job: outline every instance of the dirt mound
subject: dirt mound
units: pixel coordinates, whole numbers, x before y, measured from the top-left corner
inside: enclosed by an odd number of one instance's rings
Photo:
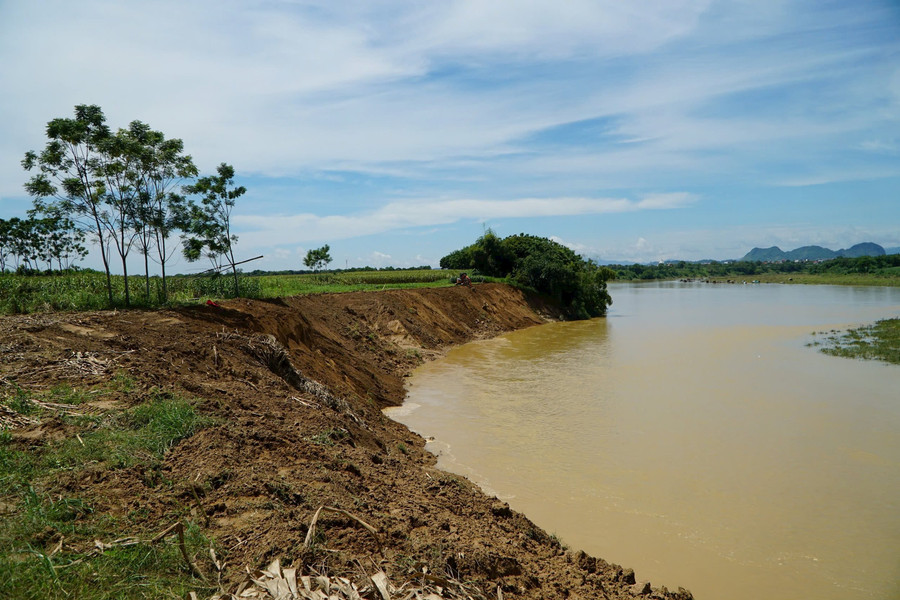
[[[688,592],[673,593],[636,584],[633,572],[580,553],[574,555],[524,517],[461,478],[437,470],[420,437],[382,415],[381,408],[403,402],[403,377],[415,366],[457,344],[544,322],[554,311],[512,287],[488,284],[471,289],[449,288],[320,295],[271,300],[242,300],[175,310],[53,314],[0,318],[1,381],[28,389],[98,385],[125,374],[136,390],[116,401],[82,405],[82,410],[107,411],[125,408],[131,397],[156,388],[200,398],[199,410],[217,423],[182,441],[166,455],[162,471],[151,476],[135,468],[104,472],[60,483],[91,499],[95,508],[113,515],[142,514],[145,529],[163,529],[175,514],[192,513],[226,553],[225,586],[239,583],[247,568],[259,568],[275,559],[308,565],[338,576],[374,563],[396,582],[426,570],[495,591],[499,585],[506,597],[628,598],[641,594],[659,598],[688,598]],[[377,528],[379,541],[356,520],[338,512],[321,513],[312,544],[306,538],[312,517],[321,506],[336,507]],[[15,422],[19,438],[39,437],[52,426]],[[76,435],[61,426],[52,430],[55,436]]]

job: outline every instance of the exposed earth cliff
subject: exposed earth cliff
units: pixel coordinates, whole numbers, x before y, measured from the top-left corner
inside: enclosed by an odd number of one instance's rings
[[[420,437],[382,415],[381,408],[403,402],[403,376],[422,361],[439,355],[449,346],[540,323],[554,316],[552,310],[513,288],[488,283],[474,288],[423,289],[298,297],[272,301],[242,300],[175,310],[48,314],[0,318],[0,384],[42,391],[61,384],[83,388],[95,387],[123,374],[136,382],[132,391],[74,407],[73,411],[118,412],[161,389],[198,399],[195,407],[215,423],[177,444],[165,456],[160,472],[149,473],[139,467],[113,469],[88,467],[45,484],[89,500],[95,512],[127,516],[135,531],[121,531],[122,537],[163,529],[188,510],[218,544],[228,565],[220,576],[222,589],[232,591],[250,570],[275,560],[351,578],[382,568],[394,584],[421,578],[424,569],[437,580],[448,576],[474,585],[491,597],[542,598],[690,598],[687,591],[672,592],[640,583],[632,571],[562,547],[556,539],[464,479],[437,470]],[[7,410],[0,418],[13,427],[13,443],[26,448],[86,434],[69,420],[43,414],[39,420],[19,419]],[[313,513],[322,505],[343,509],[347,514],[323,513],[319,519],[317,544],[304,544]],[[50,531],[40,543],[78,546],[86,540],[62,540]],[[196,560],[199,570],[211,572],[210,561]],[[349,514],[374,527],[374,536]]]

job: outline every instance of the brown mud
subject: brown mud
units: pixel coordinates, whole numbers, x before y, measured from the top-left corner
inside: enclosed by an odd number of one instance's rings
[[[383,416],[380,409],[403,402],[405,376],[417,365],[458,344],[541,323],[556,316],[552,308],[510,287],[488,283],[472,289],[442,288],[306,296],[272,300],[241,300],[173,310],[43,314],[0,318],[0,382],[38,391],[62,384],[85,389],[124,374],[136,383],[134,392],[83,407],[95,411],[121,410],[156,388],[198,398],[198,410],[218,423],[177,444],[166,456],[161,473],[148,474],[137,468],[90,472],[56,482],[69,493],[89,499],[95,509],[116,515],[144,514],[143,532],[122,532],[123,536],[164,529],[188,509],[226,553],[225,587],[237,585],[247,572],[277,558],[336,575],[379,566],[396,582],[411,580],[424,569],[477,585],[495,598],[498,585],[506,598],[691,598],[687,591],[672,592],[637,581],[632,571],[566,548],[527,519],[462,478],[439,471],[422,438]],[[39,423],[12,422],[15,439],[27,445],[78,433],[52,417]],[[316,530],[323,536],[312,548],[303,548],[308,526],[317,508],[324,505],[345,510],[379,530],[380,544],[356,521],[334,513],[322,513]]]

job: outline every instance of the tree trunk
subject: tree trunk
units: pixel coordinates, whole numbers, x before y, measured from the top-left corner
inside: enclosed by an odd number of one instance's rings
[[[167,302],[167,287],[165,267],[165,263],[163,260],[161,263],[162,291],[162,302],[165,303]]]
[[[98,238],[98,242],[100,247],[102,260],[106,275],[108,300],[109,308],[113,308],[114,304],[112,290],[111,277],[108,257],[107,256],[107,248],[105,247],[102,233],[103,229],[95,212],[94,217],[97,228]]]
[[[240,297],[239,293],[239,289],[238,276],[232,248],[229,243],[228,251],[228,255],[231,265],[233,273],[234,285],[234,297]]]
[[[124,250],[124,232],[123,230],[120,240],[121,244],[120,254],[122,259],[123,273],[124,284],[125,304],[126,307],[130,307],[130,294],[128,276],[126,254]]]
[[[149,249],[145,245],[144,252],[145,274],[145,287],[147,302],[150,303],[150,289],[149,266]]]

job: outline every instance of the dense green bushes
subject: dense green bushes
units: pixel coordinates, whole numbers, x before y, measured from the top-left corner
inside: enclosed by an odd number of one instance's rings
[[[612,301],[607,291],[606,281],[615,277],[615,273],[611,270],[584,259],[565,246],[551,240],[531,235],[520,234],[501,239],[489,230],[472,245],[453,252],[441,259],[440,264],[441,268],[465,271],[474,270],[484,275],[510,278],[513,282],[547,295],[557,301],[570,318],[581,319],[604,315]]]

